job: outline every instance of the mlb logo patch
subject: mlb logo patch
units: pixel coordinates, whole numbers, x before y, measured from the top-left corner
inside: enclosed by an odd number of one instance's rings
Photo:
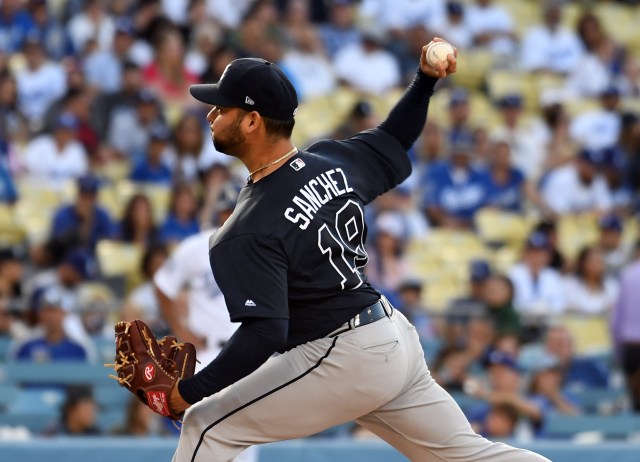
[[[299,158],[295,159],[289,164],[295,171],[298,171],[305,167],[305,164],[303,160]]]

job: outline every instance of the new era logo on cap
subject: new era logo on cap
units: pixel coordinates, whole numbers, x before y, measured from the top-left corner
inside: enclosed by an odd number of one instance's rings
[[[249,299],[245,301],[245,306],[251,307],[255,307],[256,305],[254,301],[250,299]]]
[[[245,104],[252,105],[252,106],[256,104],[255,103],[249,96],[246,96],[245,100]]]

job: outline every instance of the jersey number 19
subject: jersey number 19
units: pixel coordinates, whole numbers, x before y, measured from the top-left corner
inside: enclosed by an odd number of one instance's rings
[[[318,245],[322,253],[328,255],[331,264],[339,276],[342,289],[354,289],[362,285],[363,281],[361,270],[369,259],[364,247],[364,229],[365,225],[363,212],[360,205],[349,199],[346,204],[336,213],[334,227],[324,224],[318,229]]]

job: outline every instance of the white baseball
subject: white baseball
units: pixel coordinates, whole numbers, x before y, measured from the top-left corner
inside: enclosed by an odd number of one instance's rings
[[[450,54],[454,55],[454,50],[451,44],[447,42],[433,42],[427,49],[426,54],[426,58],[427,64],[431,67],[435,69],[438,62],[442,63],[444,69],[448,69],[447,68],[449,64],[447,57]]]

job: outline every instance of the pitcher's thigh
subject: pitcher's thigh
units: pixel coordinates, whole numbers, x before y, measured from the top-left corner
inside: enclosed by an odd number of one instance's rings
[[[474,432],[465,416],[453,398],[433,380],[428,374],[421,382],[391,402],[357,421],[361,425],[375,433],[395,447],[412,461],[421,462],[434,460],[468,462],[549,462],[546,458],[532,452],[512,447],[502,443],[494,443],[482,437]]]

